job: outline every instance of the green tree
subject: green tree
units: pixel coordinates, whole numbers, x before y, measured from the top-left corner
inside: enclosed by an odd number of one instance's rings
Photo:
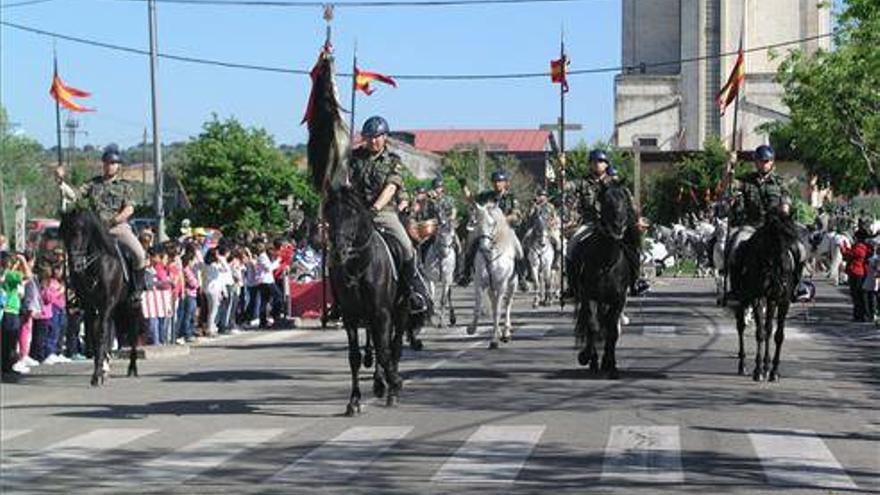
[[[290,195],[302,199],[308,212],[314,215],[319,200],[303,173],[297,171],[291,158],[287,157],[275,146],[272,139],[264,129],[246,128],[233,118],[220,122],[215,115],[212,120],[205,123],[201,134],[186,144],[176,170],[193,206],[191,211],[177,212],[178,217],[187,216],[196,225],[217,226],[227,234],[243,233],[248,230],[267,231],[284,231],[288,225],[286,212],[280,201]]]
[[[835,49],[808,56],[799,51],[792,52],[780,66],[777,79],[785,89],[784,101],[790,109],[790,122],[770,125],[771,142],[778,147],[789,150],[819,179],[820,185],[827,186],[844,195],[854,195],[863,190],[877,190],[880,183],[880,70],[880,4],[875,0],[848,0],[839,16],[834,39]]]
[[[0,185],[3,189],[1,196],[3,200],[2,210],[5,214],[2,224],[7,232],[2,232],[11,238],[14,219],[14,207],[18,194],[23,193],[27,196],[29,216],[53,216],[58,208],[58,191],[50,177],[50,171],[43,160],[43,148],[36,140],[15,132],[11,125],[5,108],[0,105]]]

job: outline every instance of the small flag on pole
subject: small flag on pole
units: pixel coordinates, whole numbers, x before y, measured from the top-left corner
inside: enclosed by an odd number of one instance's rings
[[[90,93],[67,85],[64,83],[58,74],[56,69],[53,77],[53,81],[49,93],[60,105],[69,110],[76,112],[91,112],[96,109],[85,107],[76,102],[74,98],[86,98],[92,95]]]
[[[553,83],[561,84],[563,92],[568,92],[567,73],[568,66],[570,61],[564,55],[562,58],[551,61],[551,79]]]
[[[397,85],[393,78],[375,72],[365,71],[355,68],[355,88],[361,91],[367,95],[371,95],[375,91],[370,85],[372,81],[378,81],[389,85],[396,88]]]
[[[736,61],[727,81],[718,94],[716,100],[722,116],[725,114],[726,109],[731,103],[735,101],[739,93],[740,89],[744,84],[745,78],[744,53],[742,47],[742,41],[741,43]]]

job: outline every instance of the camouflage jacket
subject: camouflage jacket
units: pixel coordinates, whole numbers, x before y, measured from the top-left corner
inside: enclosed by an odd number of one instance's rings
[[[434,197],[429,200],[431,206],[432,214],[433,212],[438,220],[442,222],[455,220],[456,208],[455,202],[450,196],[443,196],[438,198]]]
[[[134,193],[133,185],[128,181],[117,177],[108,181],[102,176],[96,176],[80,188],[80,197],[87,201],[91,209],[96,212],[106,226],[112,226],[114,217],[126,206],[135,206],[133,201]]]
[[[772,172],[765,176],[753,171],[742,179],[739,189],[739,193],[734,208],[734,220],[737,225],[749,225],[756,226],[761,225],[767,212],[778,209],[784,204],[790,203],[790,198],[784,187],[783,178]]]
[[[557,215],[557,212],[555,207],[551,202],[547,201],[542,204],[538,205],[537,203],[533,205],[529,215],[530,218],[534,216],[539,216],[550,226]]]
[[[353,151],[350,163],[350,177],[354,191],[359,192],[362,196],[363,201],[369,206],[373,204],[387,185],[392,184],[396,185],[399,193],[403,187],[403,182],[401,174],[403,165],[399,156],[385,149],[376,156],[372,156],[369,150],[364,147],[359,147]],[[396,209],[396,202],[393,198],[385,207],[385,209]]]
[[[414,212],[411,216],[411,220],[419,222],[438,218],[438,212],[434,203],[431,199],[426,199],[423,201],[417,201],[418,208],[413,210]]]
[[[576,211],[580,218],[580,224],[593,223],[598,221],[600,213],[599,197],[602,189],[614,179],[611,176],[607,175],[600,179],[588,173],[587,177],[574,181],[572,187]]]
[[[494,202],[502,211],[507,217],[513,217],[513,221],[511,222],[511,226],[518,226],[522,219],[519,203],[513,194],[509,191],[502,193],[498,193],[493,190],[488,190],[482,192],[476,196],[475,201],[480,204],[484,204],[487,202]]]

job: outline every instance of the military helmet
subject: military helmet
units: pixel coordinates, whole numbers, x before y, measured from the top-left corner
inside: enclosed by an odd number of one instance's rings
[[[420,185],[415,188],[415,193],[418,194],[422,194],[427,193],[427,189],[424,185]]]
[[[756,148],[755,153],[755,159],[761,161],[770,161],[775,159],[775,152],[771,146],[767,145],[761,145]]]
[[[121,155],[116,145],[108,145],[104,150],[102,157],[102,163],[115,163],[122,164],[123,162]]]
[[[589,162],[596,162],[601,161],[609,164],[609,160],[606,153],[600,149],[595,149],[589,152]]]
[[[549,195],[548,194],[546,190],[546,189],[541,188],[536,191],[536,197],[545,196]]]
[[[382,116],[374,116],[367,119],[364,123],[362,127],[361,135],[366,138],[377,137],[383,135],[387,135],[390,131],[388,123]]]
[[[502,170],[494,170],[491,175],[491,181],[494,182],[508,181],[509,177],[506,171]]]
[[[444,179],[441,177],[435,177],[432,181],[431,185],[432,189],[437,189],[446,187],[445,186]]]

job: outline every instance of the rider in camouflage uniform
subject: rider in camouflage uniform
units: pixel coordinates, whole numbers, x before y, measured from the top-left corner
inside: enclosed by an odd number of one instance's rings
[[[528,217],[540,216],[544,222],[550,229],[550,241],[554,250],[554,267],[558,266],[558,256],[560,252],[561,240],[557,222],[558,218],[556,207],[548,200],[548,192],[544,189],[538,189]]]
[[[403,166],[399,156],[389,151],[386,145],[386,139],[390,128],[383,117],[374,116],[364,122],[361,134],[365,143],[353,151],[350,163],[350,176],[353,191],[361,193],[363,201],[370,206],[375,215],[374,223],[382,233],[394,239],[398,245],[402,257],[400,273],[403,285],[410,289],[410,306],[413,313],[420,313],[429,310],[429,297],[427,288],[416,266],[415,249],[398,215],[395,195],[404,188],[401,174]]]
[[[89,206],[101,219],[111,236],[128,249],[133,256],[134,280],[133,295],[137,297],[144,287],[145,250],[135,235],[128,221],[134,212],[134,189],[132,184],[118,175],[122,161],[119,151],[115,146],[108,146],[102,155],[103,175],[96,176],[76,190],[64,181],[64,169],[60,167],[56,170],[56,178],[63,198],[68,201],[85,200]]]
[[[460,179],[465,197],[479,204],[493,202],[504,214],[511,228],[515,230],[523,219],[518,202],[510,189],[508,173],[502,170],[497,170],[492,173],[491,178],[494,188],[482,192],[472,198],[469,190],[464,179]],[[464,268],[461,276],[460,285],[469,285],[472,276],[474,259],[477,251],[477,245],[473,237],[469,235],[465,250],[466,254]]]
[[[781,177],[774,172],[775,151],[768,145],[762,145],[755,149],[755,171],[748,174],[741,181],[734,199],[728,245],[726,251],[726,266],[729,266],[737,248],[746,240],[763,224],[766,214],[771,211],[779,211],[786,215],[790,213],[791,199]],[[799,244],[797,253],[793,253],[799,262],[805,259],[805,248]],[[735,294],[738,282],[731,276],[730,280],[731,292]]]

